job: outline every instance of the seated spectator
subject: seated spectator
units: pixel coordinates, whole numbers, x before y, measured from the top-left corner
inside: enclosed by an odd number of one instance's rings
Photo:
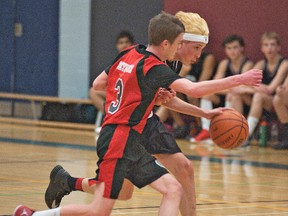
[[[133,35],[129,32],[124,30],[125,31],[121,31],[116,38],[115,44],[116,48],[119,53],[128,47],[134,44],[134,39]],[[90,88],[89,92],[89,96],[97,110],[103,113],[104,113],[104,106],[106,94],[106,92],[102,91],[96,91],[92,88]],[[102,127],[95,128],[95,130],[98,134],[100,132],[101,128]]]
[[[244,48],[245,44],[244,40],[241,36],[237,35],[230,35],[225,38],[222,44],[227,58],[220,61],[215,75],[212,79],[219,79],[230,76],[238,74],[243,73],[249,70],[253,67],[253,62],[248,59],[244,54]],[[202,109],[209,110],[213,109],[213,105],[216,106],[222,106],[231,107],[230,103],[227,100],[228,96],[225,96],[234,89],[228,89],[230,90],[219,92],[218,94],[210,95],[203,97],[200,101],[200,106]],[[203,141],[210,138],[209,130],[210,122],[208,119],[201,118],[202,129],[199,134],[193,138],[189,140],[192,142],[196,142]]]
[[[242,147],[249,146],[254,131],[260,120],[262,116],[263,110],[272,111],[273,107],[273,96],[275,93],[277,88],[282,84],[284,80],[287,75],[288,66],[288,62],[280,53],[280,37],[277,33],[273,32],[265,32],[261,37],[261,50],[265,57],[264,59],[257,62],[254,68],[263,70],[263,79],[262,83],[259,87],[249,88],[242,87],[241,94],[254,93],[252,100],[251,106],[247,120],[249,127],[249,138]]]
[[[273,146],[274,149],[280,149],[278,150],[284,149],[288,150],[288,77],[287,75],[284,84],[277,87],[276,90],[276,94],[273,99],[273,104],[274,108],[279,120],[283,125],[282,130],[282,141]]]
[[[211,79],[214,71],[216,67],[216,59],[213,54],[202,53],[200,57],[196,63],[192,65],[187,66],[183,65],[179,75],[187,78],[194,82],[202,81]],[[172,117],[173,121],[173,127],[175,127],[173,134],[175,138],[185,138],[190,132],[190,123],[185,121],[182,114],[169,110],[164,107],[160,107],[156,113],[159,117],[162,122],[166,122],[167,118]],[[177,94],[178,97],[189,102],[194,105],[199,106],[199,99],[197,98],[186,97],[185,95]],[[194,123],[198,124],[196,119]]]

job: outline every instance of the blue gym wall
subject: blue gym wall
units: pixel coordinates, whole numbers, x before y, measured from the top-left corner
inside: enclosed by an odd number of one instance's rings
[[[149,19],[161,11],[163,7],[163,0],[144,0],[100,0],[0,0],[0,92],[8,92],[78,98],[88,98],[88,90],[96,76],[110,63],[117,53],[115,46],[115,37],[123,29],[130,30],[134,34],[137,43],[147,43],[147,27]],[[14,36],[14,23],[20,23],[23,27],[22,36]]]
[[[0,0],[0,12],[1,16],[0,27],[1,31],[0,48],[0,65],[1,83],[0,91],[20,93],[57,96],[58,87],[58,35],[59,21],[59,0]],[[14,23],[18,23],[22,25],[22,35],[18,36],[14,36]]]
[[[0,91],[9,92],[11,91],[11,75],[14,71],[13,66],[14,57],[13,52],[14,43],[13,38],[13,18],[14,20],[13,11],[13,2],[10,0],[1,0],[0,3]]]

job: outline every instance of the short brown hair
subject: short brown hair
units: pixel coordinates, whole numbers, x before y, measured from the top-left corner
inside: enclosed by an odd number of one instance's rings
[[[151,19],[149,23],[148,32],[148,41],[149,45],[154,45],[158,46],[162,41],[167,40],[172,44],[179,34],[184,32],[185,28],[181,21],[179,19],[172,15],[164,12],[162,12]]]
[[[262,44],[263,40],[268,39],[274,39],[277,43],[279,46],[281,43],[281,39],[279,35],[280,34],[278,34],[275,32],[266,32],[262,34],[260,41]]]
[[[226,45],[236,41],[238,41],[240,46],[243,47],[245,46],[245,42],[243,38],[244,37],[239,36],[241,35],[231,34],[233,35],[229,35],[223,40],[222,45],[225,48]]]

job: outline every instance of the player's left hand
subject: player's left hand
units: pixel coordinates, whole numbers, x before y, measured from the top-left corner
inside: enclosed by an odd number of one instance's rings
[[[220,108],[216,108],[211,110],[207,110],[207,117],[205,118],[210,119],[211,119],[215,117],[215,116],[220,114],[226,111],[231,110],[235,110],[231,108],[222,107],[218,107]]]
[[[176,92],[172,89],[168,89],[170,90],[163,88],[161,88],[156,99],[155,104],[155,105],[160,106],[162,104],[168,103],[170,100],[176,96]]]

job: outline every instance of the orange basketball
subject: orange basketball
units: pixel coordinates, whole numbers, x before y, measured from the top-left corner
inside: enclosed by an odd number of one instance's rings
[[[211,138],[215,144],[224,149],[232,149],[237,147],[244,143],[247,139],[249,130],[248,129],[248,124],[246,119],[243,115],[236,111],[228,110],[230,111],[226,111],[221,114],[214,117],[211,121],[209,130]]]

